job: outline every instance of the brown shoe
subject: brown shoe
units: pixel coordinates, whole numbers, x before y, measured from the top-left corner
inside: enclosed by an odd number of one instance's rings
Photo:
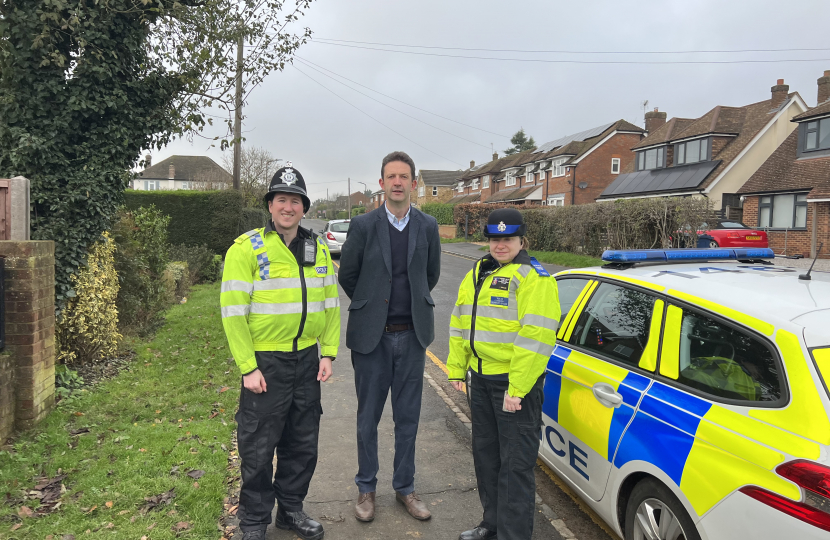
[[[355,515],[356,519],[362,522],[370,522],[374,519],[375,507],[375,492],[369,492],[365,493],[360,493],[355,508]]]
[[[411,516],[419,520],[426,520],[430,519],[431,515],[424,502],[422,502],[418,495],[413,492],[405,496],[396,491],[396,499],[404,505]]]

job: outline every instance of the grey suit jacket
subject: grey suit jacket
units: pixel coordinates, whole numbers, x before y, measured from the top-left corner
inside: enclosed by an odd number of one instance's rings
[[[346,337],[347,347],[362,354],[370,354],[379,344],[386,323],[391,287],[391,249],[388,218],[384,205],[375,210],[352,219],[347,238],[342,248],[338,281],[351,300]],[[437,222],[434,217],[427,215],[413,207],[410,212],[408,251],[408,272],[411,294],[411,312],[417,338],[425,349],[434,340],[434,302],[430,293],[439,280],[441,248]]]

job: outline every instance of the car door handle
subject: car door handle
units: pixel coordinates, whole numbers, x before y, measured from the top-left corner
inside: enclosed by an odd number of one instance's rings
[[[617,408],[622,404],[623,400],[621,394],[617,393],[612,386],[606,383],[599,382],[593,385],[592,390],[594,397],[605,406],[611,408]]]

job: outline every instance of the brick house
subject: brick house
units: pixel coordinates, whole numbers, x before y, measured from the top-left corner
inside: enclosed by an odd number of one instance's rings
[[[381,190],[373,192],[368,203],[367,208],[367,212],[379,208],[381,204],[385,201],[385,192]]]
[[[186,156],[174,155],[154,165],[146,167],[131,183],[132,189],[139,190],[181,190],[204,189],[226,189],[233,186],[233,176],[208,156]]]
[[[447,201],[451,204],[471,204],[486,201],[489,196],[494,192],[494,187],[492,181],[492,171],[497,170],[501,163],[508,159],[512,159],[512,155],[505,158],[499,159],[497,153],[493,153],[493,161],[477,166],[472,160],[470,168],[462,173],[456,180],[452,188],[452,198]]]
[[[455,171],[435,170],[425,170],[421,169],[418,173],[417,182],[417,189],[414,194],[414,204],[419,207],[426,203],[445,203],[454,196],[453,188],[457,183],[457,179],[465,172],[460,170]],[[475,163],[471,162],[471,168]]]
[[[739,191],[743,200],[743,220],[746,225],[766,229],[770,245],[776,253],[809,257],[815,257],[819,245],[824,244],[819,257],[830,258],[830,69],[818,81],[818,105],[792,118],[795,128],[785,140],[750,178]]]
[[[671,196],[692,196],[709,198],[718,213],[732,219],[741,219],[739,190],[795,128],[790,119],[808,109],[798,92],[789,93],[789,87],[780,79],[771,89],[770,99],[740,107],[717,106],[698,118],[673,118],[666,123],[664,113],[655,112],[646,114],[648,136],[631,148],[637,157],[596,200],[605,201],[628,198]]]

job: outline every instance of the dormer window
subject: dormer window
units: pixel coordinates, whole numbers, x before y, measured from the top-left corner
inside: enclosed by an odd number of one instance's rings
[[[665,156],[664,147],[660,147],[638,152],[638,170],[650,170],[664,167],[664,160]]]
[[[675,144],[675,165],[679,165],[695,163],[708,160],[708,139],[699,139]]]
[[[565,171],[563,165],[566,159],[561,159],[552,161],[552,177],[561,177],[565,175]]]
[[[477,178],[472,180],[471,190],[478,190],[479,188],[479,181]]]
[[[823,119],[809,122],[806,125],[804,150],[810,150],[826,149],[830,148],[830,118]]]
[[[490,184],[490,179],[489,175],[485,175],[482,179],[482,187],[485,188],[489,188]]]
[[[505,186],[514,186],[516,183],[516,178],[511,171],[506,174],[505,182]]]
[[[464,189],[464,181],[460,182],[459,181],[457,189],[459,193],[463,193]]]

